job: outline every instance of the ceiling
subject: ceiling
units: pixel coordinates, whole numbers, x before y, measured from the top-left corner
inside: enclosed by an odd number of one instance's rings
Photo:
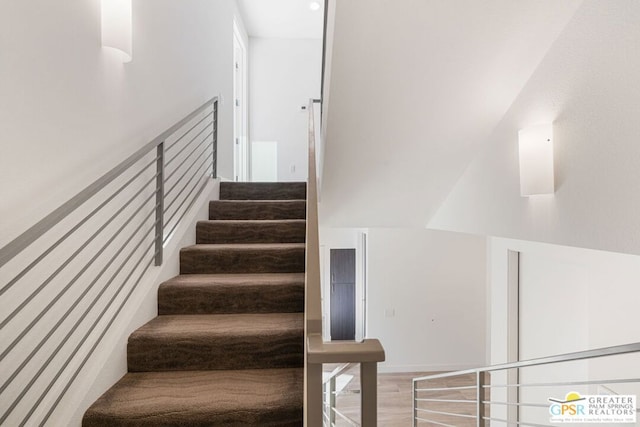
[[[237,0],[238,5],[247,31],[250,37],[279,38],[302,38],[321,39],[323,32],[324,10],[324,0],[317,0],[321,5],[319,10],[313,12],[310,8],[311,0]]]
[[[336,3],[329,86],[327,123],[321,204],[321,220],[324,226],[345,227],[424,227],[432,217],[509,108],[581,4],[581,0],[498,0],[347,0]]]

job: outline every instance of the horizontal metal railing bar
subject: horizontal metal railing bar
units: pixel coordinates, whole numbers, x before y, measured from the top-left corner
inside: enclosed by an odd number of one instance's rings
[[[191,200],[191,201],[187,207],[180,216],[179,220],[175,222],[170,230],[163,239],[163,243],[164,243],[171,238],[172,234],[178,226],[187,213],[191,208],[204,189],[207,185],[208,181],[209,180],[205,179],[211,177],[208,175],[204,175],[205,180],[203,182],[195,196]],[[182,204],[184,204],[184,200],[183,202]],[[211,165],[211,163],[208,164]]]
[[[0,323],[0,328],[3,328],[21,311],[61,272],[103,231],[112,223],[114,219],[118,217],[146,188],[151,181],[149,181],[124,205],[113,215],[77,249],[39,286],[20,304],[4,319]],[[135,215],[140,212],[154,195],[152,193],[142,204],[129,219],[125,225],[128,224]],[[90,262],[86,264],[82,271],[83,273],[95,259],[96,255]],[[69,288],[68,284],[64,291],[55,298],[59,298]],[[0,362],[6,355],[6,350],[0,356]],[[36,319],[37,320],[46,313],[41,312]],[[100,253],[105,249],[104,245]],[[78,278],[76,277],[72,283]]]
[[[415,401],[429,402],[433,402],[454,403],[464,403],[477,404],[477,400],[452,399],[440,399],[420,398],[415,398]]]
[[[201,139],[200,143],[195,145],[193,149],[187,154],[186,154],[184,158],[165,179],[165,182],[168,182],[180,169],[191,157],[200,147],[201,149],[201,143],[209,138],[209,136],[213,135],[213,132],[210,132],[202,141]],[[170,163],[166,163],[165,165],[165,169],[167,169]]]
[[[548,409],[550,404],[546,404],[524,403],[508,402],[494,401],[482,401],[483,404],[490,405],[516,406],[519,407],[536,407]]]
[[[361,425],[351,418],[345,415],[336,408],[334,407],[330,409],[339,417],[343,420],[350,424],[352,426],[358,427]]]
[[[212,108],[212,111],[204,116],[196,123],[192,126],[178,138],[175,141],[169,145],[165,145],[165,154],[169,152],[173,147],[177,146],[180,141],[194,129],[204,121],[210,116],[214,115],[214,111]],[[215,123],[215,120],[212,120],[212,123]]]
[[[590,380],[584,381],[564,382],[542,383],[517,383],[511,384],[489,385],[485,385],[482,387],[489,388],[497,388],[520,387],[549,387],[575,385],[587,385],[610,384],[639,383],[640,383],[640,378],[634,378],[630,379],[622,379],[600,380]]]
[[[97,324],[108,309],[120,290],[127,282],[135,270],[140,264],[144,258],[143,256],[138,262],[126,279],[122,281],[122,284],[116,293],[112,298],[110,302],[94,322],[81,341],[77,344],[75,348],[49,384],[36,403],[32,407],[30,411],[24,419],[22,425],[25,423],[40,403],[46,394],[64,371],[79,349],[94,330]],[[0,426],[23,398],[58,353],[58,351],[54,351],[40,368],[36,374],[13,402],[12,404],[0,419]],[[101,292],[94,302],[85,312],[83,316],[76,324],[75,328],[66,335],[70,336],[77,328],[77,327],[90,311],[99,297],[102,296],[108,285],[103,287],[103,292]],[[145,248],[144,256],[153,245],[153,244]],[[116,274],[124,268],[124,262]],[[62,344],[66,343],[69,337],[65,337],[66,339]],[[59,343],[59,348],[63,347]],[[147,232],[150,233],[152,229]]]
[[[475,386],[461,386],[451,387],[429,388],[419,388],[415,389],[416,392],[420,392],[439,391],[460,390],[464,390],[475,389],[478,387],[474,385]]]
[[[508,423],[508,425],[512,425],[513,424],[521,426],[532,427],[554,427],[548,424],[541,424],[531,423],[519,421],[509,421],[504,419],[488,417],[483,417],[484,420],[489,421],[493,421],[505,423]]]
[[[216,101],[218,97],[214,97],[195,110],[186,117],[146,144],[125,160],[88,186],[27,230],[0,249],[0,268],[8,262],[52,228],[114,180],[154,149],[168,137],[182,127],[208,106]]]
[[[164,243],[170,239],[173,233],[176,229],[186,214],[191,208],[204,189],[207,185],[207,179],[205,179],[210,177],[208,176],[203,176],[204,180],[198,191],[191,201],[187,207],[180,216],[179,220],[174,223],[174,224],[164,238],[162,243]],[[183,202],[182,204],[184,204],[184,200]],[[178,212],[178,210],[175,211]]]
[[[475,374],[479,372],[491,372],[495,371],[536,366],[566,362],[626,354],[640,352],[640,343],[632,343],[623,345],[613,346],[559,355],[533,359],[517,362],[489,366],[461,371],[432,375],[422,377],[414,378],[414,382],[419,381],[471,374]]]
[[[431,420],[418,417],[415,417],[415,419],[419,421],[426,422],[438,425],[444,427],[457,427],[454,425],[448,424]]]
[[[138,278],[125,297],[119,307],[110,320],[83,360],[67,383],[63,390],[59,393],[57,398],[41,422],[39,426],[43,427],[46,423],[53,412],[68,390],[75,379],[95,350],[117,317],[124,307],[142,279],[148,270],[154,263],[154,258],[158,251],[155,251],[141,273]],[[107,307],[101,312],[99,319],[104,315],[117,296],[144,259],[143,256],[132,270],[109,302]],[[59,372],[55,379],[49,385],[47,390],[41,394],[36,405],[33,406],[28,417],[34,412],[48,391],[52,386],[71,360],[71,358]],[[156,244],[154,242],[148,246],[143,255],[149,255],[146,253]],[[80,346],[80,345],[75,348],[75,354]],[[84,340],[90,335],[87,333]],[[91,326],[95,327],[97,321]]]
[[[323,379],[323,384],[325,384],[335,377],[339,376],[347,370],[355,366],[355,363],[346,363],[339,366],[333,370],[330,374],[330,375]]]
[[[41,319],[55,304],[61,297],[77,280],[95,260],[113,241],[129,223],[135,215],[135,213],[112,237],[94,257],[93,259],[89,261],[83,270],[75,276],[73,280],[55,297],[21,333],[5,350],[2,354],[3,359]],[[1,394],[6,388],[39,350],[43,346],[81,300],[103,274],[120,252],[119,250],[105,266],[92,282],[74,302],[64,315],[34,349],[31,354],[27,357],[8,379],[0,388]],[[143,226],[145,222],[155,213],[151,212],[147,216],[133,232],[129,238],[122,246],[123,249],[133,238]]]
[[[90,219],[99,211],[116,197],[152,165],[156,164],[157,158],[156,157],[123,185],[106,199],[89,214],[86,216],[48,248],[17,275],[0,290],[0,297],[7,291],[34,267],[56,248]]]
[[[194,185],[191,190],[176,209],[169,219],[165,224],[170,224],[171,222],[180,210],[189,199],[198,186]],[[176,221],[170,231],[166,235],[163,240],[164,244],[170,237],[179,224],[179,221]],[[197,194],[198,195],[200,194],[206,185],[207,181],[206,179],[210,176],[205,174],[200,176],[201,179],[205,178],[204,182],[200,187]],[[181,217],[183,217],[186,211],[188,211],[195,201],[196,197],[192,198],[189,204],[183,213]],[[210,162],[208,166],[212,164]],[[197,174],[193,176],[197,177]]]
[[[171,229],[170,233],[166,233],[166,237],[164,241],[168,238],[179,223],[192,206],[208,182],[207,179],[211,177],[209,174],[205,173],[200,175],[200,179],[205,178],[205,179],[195,196],[191,197],[194,189],[198,187],[197,183],[191,186],[191,190],[169,218],[169,220],[165,222],[165,227],[170,224],[186,202],[187,200],[191,200],[188,206],[182,210],[182,213]],[[214,163],[210,160],[205,164],[200,164],[191,178],[176,197],[174,200],[178,200],[182,194],[186,190],[193,179],[198,177],[198,172],[201,170],[209,170]],[[168,212],[166,209],[165,214]]]
[[[451,416],[463,418],[470,418],[475,419],[476,417],[475,415],[461,414],[454,413],[442,411],[432,410],[427,409],[423,408],[415,408],[416,411],[424,412],[441,415]]]
[[[187,167],[183,169],[185,169],[181,176],[177,178],[174,184],[164,193],[165,198],[166,200],[171,193],[193,167],[198,161],[202,159],[207,152],[212,143],[209,143],[205,148],[203,152],[196,156],[195,155],[194,161]],[[207,140],[205,138],[201,143]],[[208,155],[205,157],[208,159]],[[167,179],[165,183],[169,180]]]
[[[167,206],[165,206],[164,212],[166,215],[170,211],[172,206],[179,200],[184,193],[190,186],[193,180],[199,176],[201,177],[208,176],[205,171],[209,170],[212,160],[207,156],[195,159],[200,161],[199,165],[193,169],[193,166],[187,170],[187,172],[193,170],[195,171],[184,184],[180,190]],[[165,226],[170,223],[176,213],[180,209],[181,205],[179,205],[175,210],[170,218],[165,222]],[[189,196],[187,194],[187,199]]]
[[[165,162],[165,166],[168,167],[171,163],[177,159],[180,154],[181,154],[209,128],[212,124],[213,123],[209,122],[192,138],[185,144],[184,145],[178,152]],[[210,135],[212,135],[214,131],[214,129],[212,129]]]

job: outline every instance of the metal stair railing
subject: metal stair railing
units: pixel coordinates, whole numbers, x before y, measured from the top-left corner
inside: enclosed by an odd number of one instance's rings
[[[0,425],[45,425],[79,375],[150,269],[163,264],[164,247],[211,179],[217,177],[217,129],[218,99],[213,97],[16,238],[0,249],[0,306],[4,307],[0,321]]]
[[[418,377],[413,379],[413,426],[425,425],[452,426],[508,426],[552,427],[550,420],[550,405],[571,393],[590,395],[599,394],[600,387],[607,386],[605,394],[620,394],[613,391],[615,387],[624,387],[625,394],[640,395],[640,378],[632,367],[638,367],[640,343],[633,343],[547,357],[460,371]],[[618,372],[626,366],[627,374],[611,374],[612,370]],[[634,360],[622,360],[625,356]]]

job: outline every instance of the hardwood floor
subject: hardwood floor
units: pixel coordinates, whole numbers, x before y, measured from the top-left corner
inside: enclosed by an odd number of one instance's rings
[[[378,375],[378,425],[385,427],[403,427],[412,426],[412,378],[435,373],[415,372],[417,373],[395,373]],[[360,400],[359,367],[356,366],[345,373],[354,376],[344,389],[344,393],[337,395],[336,406],[339,411],[351,418],[359,422]],[[451,412],[469,415],[475,414],[475,403],[466,403],[422,402],[419,406],[426,409],[444,412]],[[426,392],[422,392],[419,397],[439,399],[467,400],[471,401],[475,400],[475,390],[451,390],[446,391],[430,392],[428,397]],[[438,422],[462,427],[475,426],[475,420],[470,418],[451,417],[432,413],[422,413],[424,417]],[[431,388],[466,386],[475,384],[475,376],[464,376],[434,381],[429,384]],[[336,426],[350,426],[347,422],[336,418]],[[419,422],[418,426],[436,426],[437,424],[425,422]]]

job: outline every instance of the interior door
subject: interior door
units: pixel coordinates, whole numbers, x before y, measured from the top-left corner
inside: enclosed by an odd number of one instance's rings
[[[356,320],[355,291],[356,273],[356,258],[355,249],[330,249],[330,296],[331,340],[355,340]]]

